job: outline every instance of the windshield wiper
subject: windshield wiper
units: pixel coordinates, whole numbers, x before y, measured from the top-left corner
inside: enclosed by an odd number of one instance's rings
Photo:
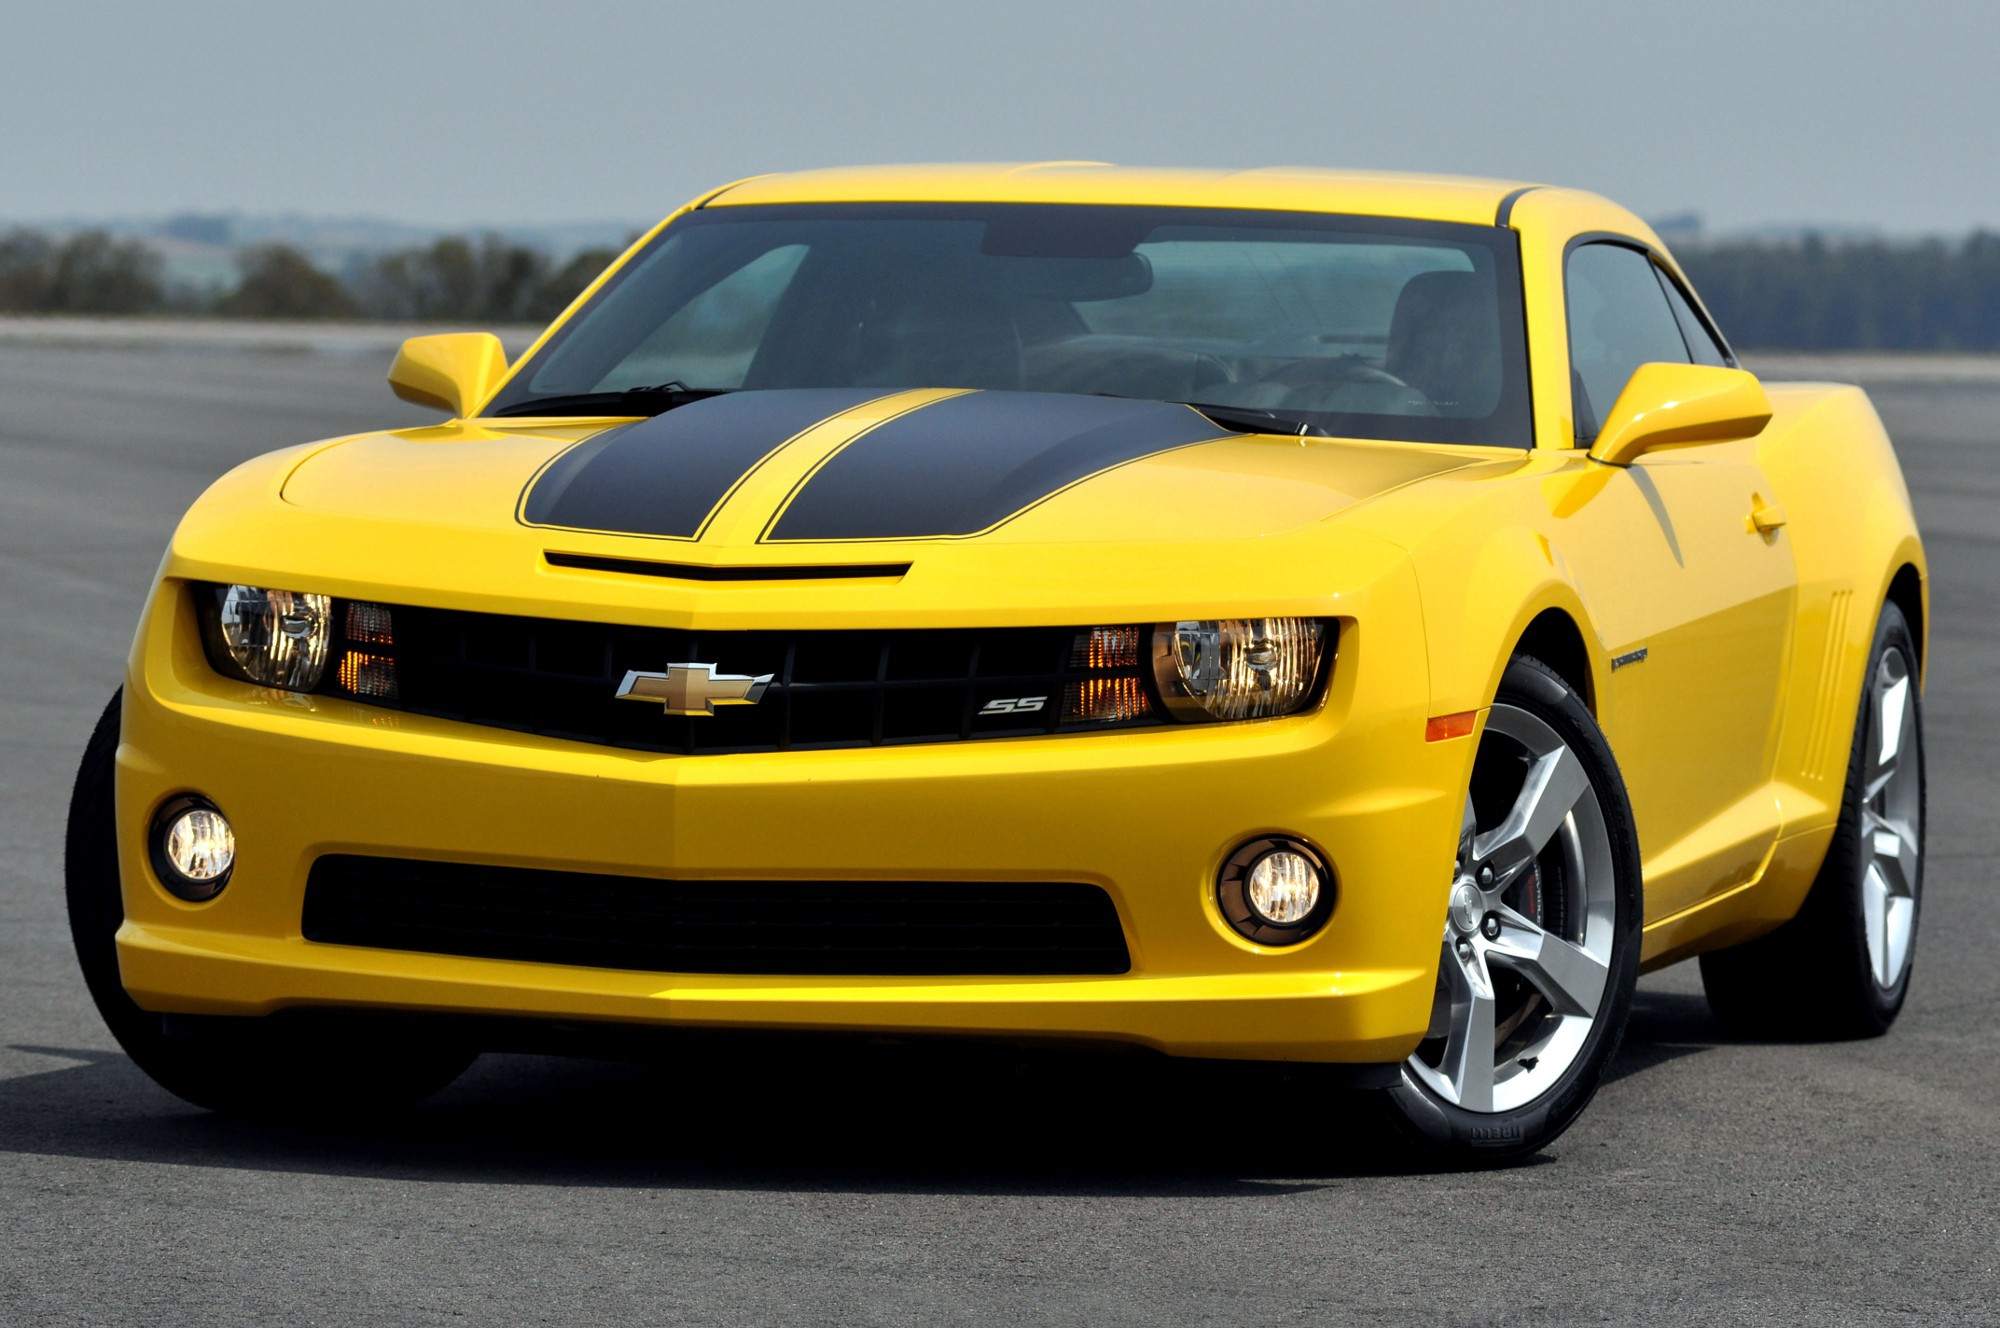
[[[1184,405],[1202,414],[1214,422],[1228,428],[1246,428],[1259,433],[1295,436],[1332,437],[1325,429],[1301,420],[1287,419],[1271,411],[1254,408],[1224,406],[1192,401],[1134,397],[1119,393],[1097,392],[1091,395],[1131,400],[1162,400],[1166,404]]]
[[[1324,428],[1303,420],[1288,419],[1270,411],[1250,408],[1215,405],[1194,401],[1183,401],[1174,403],[1190,407],[1216,423],[1228,427],[1246,427],[1260,433],[1296,436],[1331,437]]]
[[[684,405],[737,390],[728,388],[692,389],[677,381],[613,392],[582,393],[545,397],[517,403],[492,412],[495,417],[522,416],[602,415],[611,416],[655,416]]]

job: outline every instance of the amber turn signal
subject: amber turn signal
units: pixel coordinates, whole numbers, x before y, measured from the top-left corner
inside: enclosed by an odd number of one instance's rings
[[[1425,740],[1430,743],[1468,736],[1473,732],[1477,711],[1466,711],[1430,718],[1426,724]]]

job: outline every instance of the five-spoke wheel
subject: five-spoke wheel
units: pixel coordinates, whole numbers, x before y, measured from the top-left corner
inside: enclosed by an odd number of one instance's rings
[[[1915,925],[1923,793],[1916,729],[1916,697],[1908,661],[1900,649],[1890,645],[1875,664],[1866,706],[1867,724],[1862,751],[1866,766],[1859,816],[1866,861],[1861,886],[1864,933],[1872,972],[1880,989],[1895,989],[1908,964]]]
[[[1468,796],[1443,940],[1439,987],[1429,1038],[1409,1062],[1413,1072],[1443,1098],[1467,1110],[1489,1112],[1514,1108],[1538,1095],[1572,1065],[1601,1009],[1609,974],[1615,907],[1611,850],[1600,804],[1580,761],[1549,724],[1515,705],[1495,705],[1488,719],[1483,760],[1525,772],[1502,821],[1481,832],[1473,796]]]
[[[1448,895],[1437,986],[1427,1035],[1405,1064],[1403,1084],[1388,1093],[1397,1117],[1423,1142],[1459,1160],[1498,1160],[1532,1151],[1557,1136],[1589,1099],[1621,1033],[1637,968],[1638,863],[1628,804],[1608,748],[1580,697],[1558,676],[1531,658],[1512,663],[1480,737]]]

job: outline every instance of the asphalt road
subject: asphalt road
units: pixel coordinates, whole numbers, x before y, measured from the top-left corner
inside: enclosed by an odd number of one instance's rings
[[[1903,455],[1933,556],[1935,624],[1928,702],[1931,807],[1929,872],[1912,993],[1900,1024],[1880,1041],[1796,1046],[1732,1042],[1711,1021],[1691,965],[1646,978],[1616,1073],[1581,1123],[1530,1166],[1470,1176],[1429,1171],[1299,1085],[1254,1076],[1171,1073],[1131,1063],[869,1051],[854,1061],[772,1062],[729,1049],[663,1069],[528,1057],[484,1057],[459,1084],[391,1127],[310,1130],[240,1124],[191,1109],[152,1085],[120,1054],[93,1012],[71,958],[60,894],[62,819],[77,753],[119,675],[141,596],[176,517],[212,477],[243,456],[347,429],[427,418],[389,397],[374,357],[0,347],[0,1279],[0,1323],[954,1323],[2000,1323],[2000,920],[1995,893],[2000,720],[2000,385],[1885,388],[1875,394]]]

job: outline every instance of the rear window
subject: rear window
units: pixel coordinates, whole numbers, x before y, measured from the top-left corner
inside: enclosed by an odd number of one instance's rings
[[[1046,205],[880,205],[724,207],[684,215],[630,262],[514,378],[493,408],[519,414],[539,400],[674,384],[695,390],[946,387],[1114,395],[1268,412],[1277,430],[1306,423],[1341,437],[1532,446],[1515,234],[1496,227],[1276,212]]]

